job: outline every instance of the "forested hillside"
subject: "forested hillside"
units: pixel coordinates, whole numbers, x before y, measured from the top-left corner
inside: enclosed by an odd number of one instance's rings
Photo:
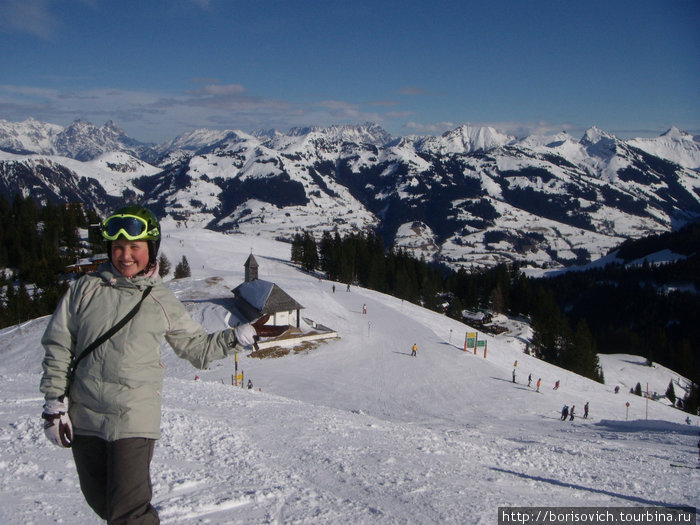
[[[78,258],[93,254],[93,245],[82,242],[79,235],[79,229],[89,229],[89,224],[100,221],[95,214],[78,205],[58,205],[48,202],[41,207],[33,198],[17,196],[10,202],[0,195],[0,294],[0,327],[6,326],[51,313],[67,286],[64,273],[66,267]]]

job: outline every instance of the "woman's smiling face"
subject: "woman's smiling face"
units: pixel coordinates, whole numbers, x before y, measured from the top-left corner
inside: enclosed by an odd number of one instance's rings
[[[126,277],[133,277],[142,271],[148,266],[149,258],[148,241],[117,240],[112,242],[111,249],[111,257],[112,263],[121,274]]]

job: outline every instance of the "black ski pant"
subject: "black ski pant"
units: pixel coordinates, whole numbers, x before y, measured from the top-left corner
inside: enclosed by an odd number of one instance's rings
[[[156,525],[160,523],[157,511],[151,504],[152,490],[150,475],[150,465],[153,455],[155,440],[143,438],[128,438],[109,442],[97,437],[77,435],[73,438],[72,451],[80,482],[81,489],[87,502],[94,511],[111,525]]]

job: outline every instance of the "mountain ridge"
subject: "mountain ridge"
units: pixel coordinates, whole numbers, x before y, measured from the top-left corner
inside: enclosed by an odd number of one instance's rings
[[[598,258],[625,239],[668,231],[700,215],[700,174],[694,167],[695,139],[673,128],[657,139],[623,141],[594,126],[578,141],[564,132],[549,136],[513,137],[488,127],[461,126],[440,136],[393,138],[376,124],[295,128],[288,133],[196,130],[161,145],[148,145],[132,140],[112,121],[99,128],[79,120],[67,128],[29,120],[19,124],[0,120],[0,193],[9,197],[18,192],[57,202],[79,201],[101,213],[126,202],[144,202],[164,219],[226,232],[250,232],[284,240],[305,229],[319,237],[323,231],[336,229],[345,234],[375,228],[388,244],[454,267],[486,267],[506,261],[551,268],[584,263]],[[135,159],[116,162],[98,160],[117,151]]]

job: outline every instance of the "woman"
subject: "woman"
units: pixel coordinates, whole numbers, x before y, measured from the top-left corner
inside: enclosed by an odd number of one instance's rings
[[[179,357],[189,360],[195,367],[206,368],[211,361],[223,358],[254,343],[257,328],[249,324],[210,334],[190,318],[184,307],[159,277],[156,259],[160,242],[160,226],[152,212],[140,206],[131,206],[117,211],[102,223],[102,235],[106,241],[109,260],[94,274],[84,275],[74,282],[61,300],[49,323],[42,339],[45,352],[40,390],[46,396],[43,416],[46,436],[58,446],[71,447],[82,491],[88,503],[99,516],[111,523],[159,523],[158,514],[151,504],[152,490],[149,470],[155,442],[160,436],[161,393],[164,367],[160,359],[161,342],[165,339]],[[135,308],[140,300],[142,304],[126,324],[91,352],[84,350]],[[71,379],[71,365],[81,354],[85,354],[76,365]]]

